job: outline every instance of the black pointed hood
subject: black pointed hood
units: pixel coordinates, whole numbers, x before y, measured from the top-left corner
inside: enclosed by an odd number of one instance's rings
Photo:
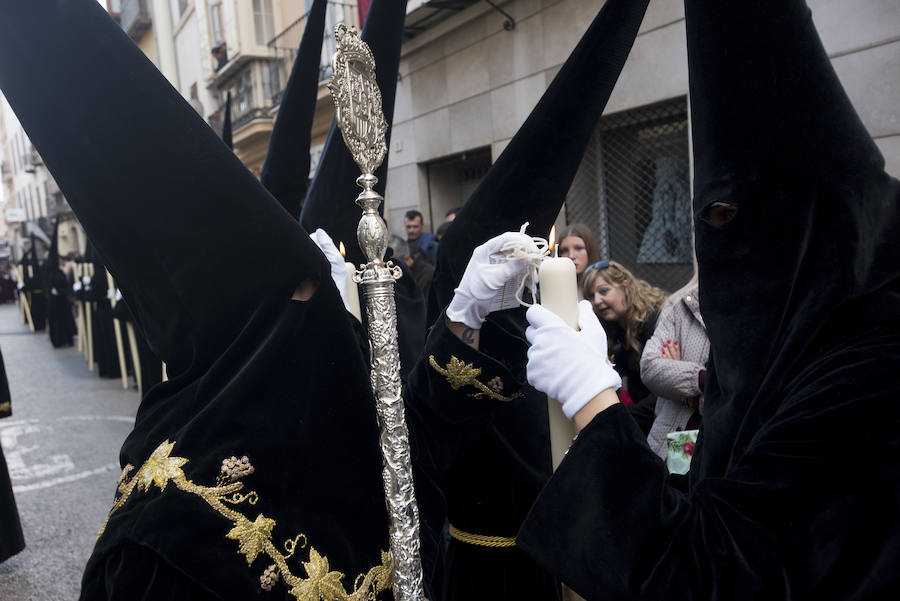
[[[307,15],[307,20],[294,64],[283,94],[261,173],[261,181],[266,188],[294,218],[298,220],[309,181],[311,133],[316,108],[327,2],[323,0],[315,0]]]
[[[365,261],[359,246],[356,233],[361,211],[354,201],[361,190],[355,181],[361,173],[345,145],[340,131],[333,120],[313,181],[299,217],[302,225],[310,232],[322,227],[336,243],[344,242],[348,260],[356,265]],[[406,0],[373,0],[360,38],[371,46],[376,64],[376,79],[382,95],[383,110],[388,123],[386,140],[389,147],[406,5]],[[375,189],[383,195],[387,176],[388,156],[375,172],[379,182]]]
[[[468,200],[441,241],[429,305],[429,317],[434,318],[450,300],[475,247],[504,231],[517,231],[525,221],[531,222],[527,233],[543,237],[547,235],[563,204],[590,138],[611,94],[635,39],[649,0],[607,0],[576,47],[529,116]]]
[[[189,106],[122,31],[110,32],[110,17],[83,0],[63,3],[1,3],[8,15],[0,25],[4,59],[0,65],[0,86],[97,248],[124,291],[130,292],[129,304],[142,323],[151,348],[170,366],[170,376],[202,356],[211,356],[230,340],[260,296],[277,289],[287,296],[304,277],[319,281],[324,274],[321,255],[239,160],[219,140],[211,128]],[[69,116],[59,116],[57,95],[34,95],[36,88],[69,90]],[[59,27],[52,46],[35,44],[29,32],[50,35],[40,22]],[[250,279],[247,291],[226,284],[237,272]],[[71,28],[59,22],[62,13],[73,19]],[[255,266],[281,264],[282,270],[259,269]]]
[[[897,284],[900,231],[898,181],[885,174],[883,158],[858,117],[832,67],[803,0],[772,2],[722,2],[687,0],[686,11],[694,160],[696,239],[701,307],[711,342],[714,371],[707,392],[704,426],[734,432],[746,422],[758,422],[775,410],[785,384],[821,350],[844,339],[835,335],[836,322],[883,317],[883,312],[861,309],[877,292]],[[700,463],[705,471],[728,460],[727,449],[704,449]],[[716,202],[728,205],[737,213],[723,224],[713,225]],[[888,296],[884,310],[897,311],[900,304]]]
[[[226,97],[224,120],[222,130],[222,140],[228,147],[228,148],[233,150],[232,128],[231,113],[231,94],[228,90]]]

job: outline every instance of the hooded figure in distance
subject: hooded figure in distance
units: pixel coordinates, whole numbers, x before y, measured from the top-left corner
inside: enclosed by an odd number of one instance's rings
[[[49,252],[42,269],[45,281],[47,302],[47,317],[50,339],[53,346],[57,348],[73,345],[73,338],[76,333],[76,326],[68,293],[70,289],[69,281],[59,266],[58,239],[59,220],[54,222],[54,230]]]

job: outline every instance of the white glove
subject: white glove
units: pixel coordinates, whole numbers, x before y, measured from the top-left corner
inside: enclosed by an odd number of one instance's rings
[[[583,300],[578,304],[578,320],[580,331],[575,331],[553,312],[539,305],[531,306],[526,315],[530,324],[525,333],[531,346],[528,351],[527,380],[531,385],[561,403],[564,414],[570,419],[585,405],[602,391],[610,388],[617,389],[621,387],[621,379],[608,359],[607,340],[606,333],[593,311],[589,301]]]
[[[347,276],[347,270],[344,257],[342,256],[330,237],[323,229],[319,228],[314,232],[310,234],[311,239],[322,251],[329,262],[331,271],[332,278],[339,292],[345,307],[349,312],[349,306],[347,300],[346,282]]]
[[[491,239],[475,249],[446,312],[448,319],[455,322],[460,322],[473,329],[480,329],[488,314],[494,311],[510,308],[520,305],[515,297],[519,277],[523,277],[530,264],[528,258],[508,260],[501,256],[496,257],[507,243],[519,243],[525,246],[530,252],[537,253],[538,249],[531,237],[523,233],[507,232]],[[511,281],[513,285],[507,288],[506,294],[500,294]],[[491,255],[495,255],[495,262],[491,262]]]

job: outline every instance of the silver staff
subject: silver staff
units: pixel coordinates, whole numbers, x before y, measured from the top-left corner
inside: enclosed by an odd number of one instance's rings
[[[401,387],[396,308],[394,298],[394,281],[401,277],[401,269],[383,260],[388,241],[386,224],[378,213],[383,197],[372,189],[378,180],[373,173],[382,162],[387,150],[385,140],[387,123],[383,114],[381,94],[376,82],[374,58],[368,45],[359,38],[357,30],[340,23],[336,28],[337,51],[333,61],[334,75],[329,85],[335,105],[337,122],[346,144],[363,174],[355,181],[363,188],[355,202],[364,210],[357,231],[360,246],[368,260],[353,277],[362,286],[366,307],[372,362],[371,376],[380,428],[380,441],[384,462],[383,477],[386,499],[391,515],[390,547],[393,564],[393,592],[395,601],[421,601],[424,597],[422,586],[422,570],[419,552],[419,520],[414,488],[408,431],[405,419]]]

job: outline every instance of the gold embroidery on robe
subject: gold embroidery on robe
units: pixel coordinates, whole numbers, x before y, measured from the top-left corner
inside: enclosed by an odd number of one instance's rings
[[[11,412],[11,401],[6,401],[2,403],[0,403],[0,413],[6,413]]]
[[[487,386],[477,379],[482,370],[453,356],[444,369],[439,365],[433,355],[429,355],[429,362],[433,369],[446,378],[453,391],[465,386],[472,386],[480,392],[468,393],[471,398],[480,399],[486,397],[501,401],[510,401],[522,395],[520,392],[506,397],[498,392],[502,389],[502,382],[496,376]]]
[[[246,458],[228,458],[223,463],[223,474],[218,477],[216,486],[208,487],[196,484],[187,478],[182,469],[189,459],[170,456],[175,443],[167,440],[159,445],[139,469],[129,478],[134,469],[132,465],[126,465],[119,480],[118,495],[97,536],[101,537],[112,514],[124,505],[136,488],[145,493],[156,485],[162,492],[170,483],[182,491],[199,497],[218,513],[232,522],[234,526],[225,536],[238,542],[238,553],[244,556],[249,567],[258,557],[265,555],[274,562],[266,568],[260,578],[261,587],[270,592],[280,577],[289,588],[289,593],[298,601],[375,601],[379,593],[391,587],[392,575],[390,554],[382,551],[381,564],[358,576],[351,593],[346,590],[343,583],[344,573],[330,570],[328,559],[318,553],[314,547],[309,546],[309,561],[301,561],[306,574],[305,578],[293,574],[288,562],[298,548],[307,547],[306,535],[300,534],[284,543],[284,554],[278,549],[271,537],[277,521],[260,513],[253,521],[233,507],[246,503],[254,506],[258,500],[257,492],[242,493],[245,484],[235,479],[254,472]],[[233,465],[237,460],[246,463],[245,469],[236,472]],[[302,537],[303,543],[298,546],[298,542]]]

